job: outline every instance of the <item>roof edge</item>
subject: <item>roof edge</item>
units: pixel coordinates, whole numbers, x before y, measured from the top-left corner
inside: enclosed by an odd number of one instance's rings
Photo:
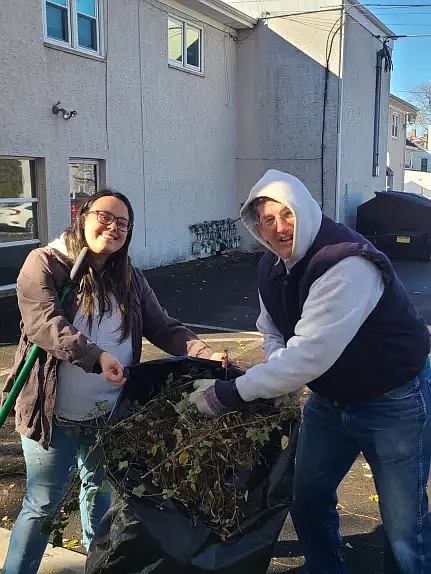
[[[257,19],[247,14],[220,0],[176,0],[176,2],[200,12],[205,15],[210,17],[219,22],[234,29],[252,29],[257,25],[258,21]]]
[[[356,0],[347,0],[347,2],[353,6],[365,17],[384,33],[385,36],[392,37],[397,35],[389,28],[376,16],[370,11],[366,7]]]
[[[389,94],[389,99],[412,110],[412,112],[418,112],[419,108],[408,102],[392,94]]]

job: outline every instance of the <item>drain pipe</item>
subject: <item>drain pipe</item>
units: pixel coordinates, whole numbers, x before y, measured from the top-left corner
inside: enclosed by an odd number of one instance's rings
[[[380,132],[380,122],[381,100],[381,88],[382,66],[383,60],[385,56],[385,51],[383,47],[377,53],[376,71],[375,94],[375,104],[374,127],[373,150],[373,165],[372,174],[375,178],[379,176],[379,154]]]

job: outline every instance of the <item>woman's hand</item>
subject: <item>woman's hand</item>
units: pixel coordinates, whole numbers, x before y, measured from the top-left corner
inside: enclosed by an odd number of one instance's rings
[[[106,380],[116,386],[121,386],[125,383],[126,379],[124,376],[123,366],[121,364],[115,357],[110,354],[106,352],[102,352],[99,358],[99,363],[103,374]]]
[[[213,353],[209,359],[210,360],[221,362],[223,368],[227,368],[229,366],[237,366],[237,363],[233,361],[228,358],[228,353],[226,350],[223,352]]]

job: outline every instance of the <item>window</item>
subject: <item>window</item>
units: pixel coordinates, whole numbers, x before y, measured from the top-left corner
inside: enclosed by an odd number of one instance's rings
[[[386,167],[386,190],[388,191],[393,189],[393,182],[394,174],[393,170],[389,167]]]
[[[412,169],[413,165],[413,158],[412,153],[409,153],[406,157],[405,164],[405,168],[408,169]]]
[[[428,158],[421,158],[421,171],[423,172],[427,172],[428,170]]]
[[[99,0],[45,0],[45,34],[46,40],[61,45],[92,53],[100,53],[99,10]]]
[[[92,160],[71,160],[69,167],[70,191],[71,213],[71,221],[73,222],[79,208],[89,196],[93,195],[98,190],[99,182],[99,162]]]
[[[392,137],[398,139],[399,135],[400,117],[398,113],[393,113],[392,116]]]
[[[29,252],[40,244],[38,225],[38,199],[36,193],[36,160],[12,158],[0,158],[0,290],[13,286],[20,270]]]
[[[202,30],[185,22],[169,17],[168,22],[168,53],[169,63],[176,66],[191,70],[202,71]]]
[[[68,43],[69,41],[69,22],[67,0],[58,0],[56,3],[46,2],[46,35],[51,38],[59,40]]]

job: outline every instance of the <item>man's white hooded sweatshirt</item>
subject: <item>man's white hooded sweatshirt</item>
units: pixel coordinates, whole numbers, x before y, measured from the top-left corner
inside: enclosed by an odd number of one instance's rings
[[[294,335],[285,343],[282,335],[273,322],[260,297],[261,312],[257,322],[257,328],[262,333],[266,362],[252,367],[242,376],[236,379],[236,387],[241,397],[246,401],[262,398],[269,399],[297,390],[321,376],[333,366],[378,303],[384,291],[384,284],[381,272],[375,264],[360,256],[350,256],[335,264],[312,284],[302,310],[301,316],[296,325]],[[256,225],[256,217],[251,206],[252,201],[260,197],[267,197],[285,205],[296,216],[291,257],[276,264],[284,263],[287,273],[304,257],[312,245],[320,229],[322,218],[320,207],[303,184],[293,176],[274,170],[269,170],[253,188],[241,211],[242,221],[253,236],[272,252],[270,245],[263,240]]]

